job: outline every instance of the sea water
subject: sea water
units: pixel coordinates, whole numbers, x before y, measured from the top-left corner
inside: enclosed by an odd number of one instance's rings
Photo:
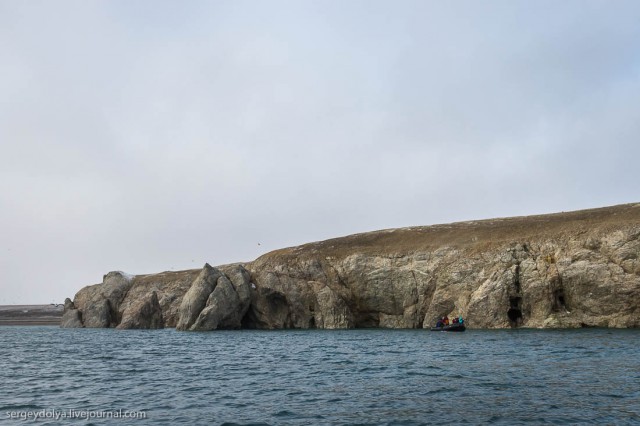
[[[56,327],[15,327],[0,327],[0,424],[119,424],[188,425],[196,424],[335,425],[500,424],[640,424],[640,330],[583,329],[579,330],[511,330],[491,331],[469,330],[463,333],[432,332],[424,330],[316,330],[181,332],[167,330],[60,329]]]

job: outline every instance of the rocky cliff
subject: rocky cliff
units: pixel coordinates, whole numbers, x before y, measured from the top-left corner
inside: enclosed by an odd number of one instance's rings
[[[640,327],[640,204],[625,205],[566,213],[386,230],[355,235],[274,251],[251,262],[185,271],[135,276],[113,271],[105,276],[102,284],[85,287],[66,303],[62,326],[145,328],[177,327],[182,330],[206,330],[236,328],[343,328],[366,327],[409,328],[429,327],[442,315],[464,315],[470,328],[557,327]]]

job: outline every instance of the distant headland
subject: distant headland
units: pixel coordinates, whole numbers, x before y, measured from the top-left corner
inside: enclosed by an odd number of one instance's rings
[[[371,327],[398,328],[428,328],[444,315],[463,315],[468,328],[562,328],[595,327],[635,328],[640,326],[640,204],[628,204],[610,207],[554,214],[484,220],[384,230],[354,235],[273,251],[250,262],[213,267],[208,264],[201,269],[132,276],[119,271],[105,274],[102,283],[85,287],[65,303],[62,327],[111,327],[123,329],[175,327],[180,330],[312,328],[335,329]]]
[[[0,305],[0,326],[7,325],[59,325],[63,314],[63,304],[51,304],[49,305]]]

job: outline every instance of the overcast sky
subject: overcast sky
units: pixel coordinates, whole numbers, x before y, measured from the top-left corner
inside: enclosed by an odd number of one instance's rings
[[[364,231],[474,219],[564,211],[640,201],[640,2],[636,1],[255,1],[0,1],[0,304],[58,303],[113,269],[139,274],[251,260],[270,250]]]

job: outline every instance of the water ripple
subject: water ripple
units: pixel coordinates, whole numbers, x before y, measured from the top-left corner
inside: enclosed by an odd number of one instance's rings
[[[640,424],[640,396],[638,363],[640,330],[569,330],[549,331],[523,330],[469,331],[461,334],[431,333],[423,330],[273,331],[252,331],[192,333],[169,331],[63,330],[53,327],[1,327],[3,342],[0,352],[0,423],[6,423],[6,412],[49,410],[131,410],[147,412],[147,420],[136,420],[135,424],[185,425],[198,424],[257,425],[397,425],[494,423],[499,424]],[[93,419],[85,424],[106,425],[109,420]],[[57,424],[49,420],[38,424]]]

